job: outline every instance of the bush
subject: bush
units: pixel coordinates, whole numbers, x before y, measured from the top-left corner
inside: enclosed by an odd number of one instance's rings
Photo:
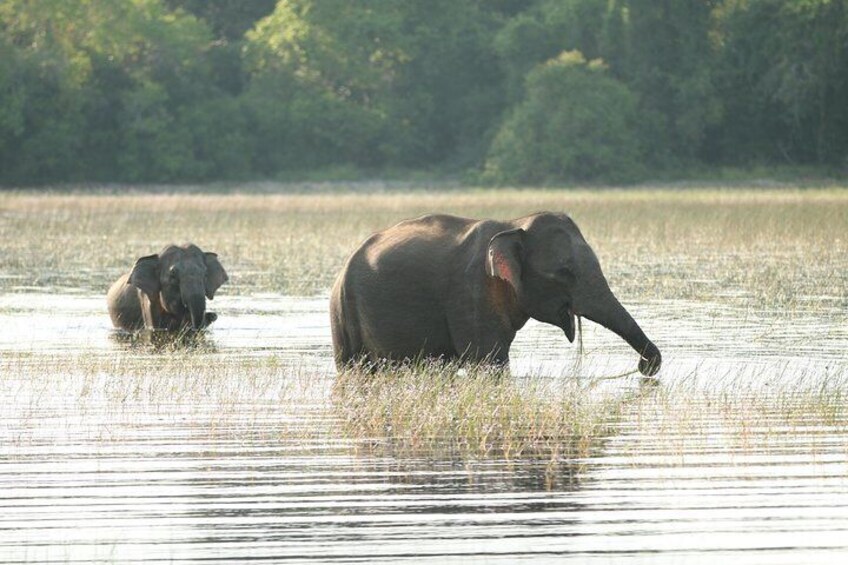
[[[501,126],[490,149],[484,173],[484,180],[496,183],[522,183],[541,184],[563,181],[623,182],[635,180],[641,173],[639,144],[635,134],[637,121],[635,97],[624,84],[608,76],[604,64],[598,60],[587,62],[580,52],[570,51],[538,66],[528,74],[524,100],[517,105]]]

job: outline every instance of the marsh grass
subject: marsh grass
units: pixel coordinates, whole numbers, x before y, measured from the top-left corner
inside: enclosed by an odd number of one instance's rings
[[[705,387],[691,379],[656,384],[629,377],[614,387],[599,388],[584,380],[543,377],[505,378],[482,367],[460,368],[453,365],[418,365],[374,373],[350,370],[340,375],[333,384],[332,403],[346,437],[356,438],[375,449],[408,456],[439,454],[473,460],[487,458],[579,463],[601,452],[605,442],[613,436],[626,436],[634,463],[647,454],[667,453],[678,465],[686,465],[690,459],[717,450],[732,453],[783,453],[796,449],[812,455],[838,441],[848,453],[848,407],[844,401],[848,377],[843,370],[822,382],[819,375],[799,375],[799,381],[772,376],[751,382],[737,377],[724,380],[719,386]]]
[[[48,436],[57,441],[66,441],[62,431],[74,429],[96,439],[117,441],[133,434],[135,430],[146,425],[188,427],[198,433],[242,439],[250,438],[272,440],[331,438],[325,391],[329,386],[327,379],[316,377],[311,367],[283,362],[275,357],[245,358],[204,354],[191,350],[152,354],[130,353],[105,356],[101,353],[80,353],[57,358],[52,356],[6,355],[0,360],[0,398],[5,406],[0,425],[0,436],[13,444]]]
[[[568,211],[595,249],[615,291],[627,295],[662,298],[717,299],[784,310],[848,306],[848,192],[837,188],[798,190],[733,189],[665,190],[652,189],[592,191],[578,190],[417,190],[410,193],[355,191],[307,194],[255,193],[198,194],[194,193],[60,194],[0,192],[0,273],[0,290],[70,288],[101,293],[140,256],[155,252],[169,242],[193,241],[205,249],[217,251],[232,277],[224,293],[249,295],[258,292],[275,292],[303,296],[325,293],[350,251],[371,233],[404,219],[436,211],[472,217],[509,219],[541,210]]]
[[[0,436],[19,444],[45,435],[61,438],[63,430],[76,427],[99,440],[117,441],[153,417],[158,424],[190,425],[207,433],[242,439],[346,441],[362,450],[390,446],[394,453],[409,456],[450,456],[468,460],[491,458],[510,460],[572,460],[591,456],[614,425],[629,395],[609,394],[590,389],[580,382],[537,378],[516,379],[487,367],[422,362],[412,366],[387,367],[375,373],[351,369],[334,378],[317,376],[312,368],[270,357],[242,358],[204,354],[193,349],[161,353],[79,354],[63,357],[60,370],[55,357],[24,355],[5,356],[0,362],[0,396],[6,406]]]
[[[354,369],[343,372],[335,380],[332,391],[333,403],[347,437],[370,438],[378,444],[388,439],[393,450],[408,453],[454,453],[466,458],[498,457],[509,460],[529,457],[553,460],[586,458],[593,454],[604,438],[613,431],[624,404],[630,401],[630,394],[614,394],[595,390],[574,379],[555,379],[540,377],[515,378],[486,366],[459,366],[453,363],[421,363],[384,369],[375,373]]]
[[[128,440],[147,427],[241,442],[317,443],[404,460],[422,458],[472,462],[486,460],[542,463],[550,466],[550,479],[579,476],[589,459],[601,453],[609,438],[624,437],[634,464],[646,454],[667,454],[675,465],[686,465],[692,459],[717,450],[726,454],[803,452],[813,456],[839,442],[848,454],[848,408],[845,403],[848,375],[842,368],[823,380],[819,374],[800,374],[796,380],[772,374],[752,381],[730,371],[712,387],[697,381],[702,375],[645,385],[635,376],[600,385],[583,379],[544,376],[514,377],[483,367],[423,362],[408,366],[385,367],[377,372],[348,370],[335,377],[315,374],[314,368],[275,357],[224,356],[189,350],[163,353],[81,353],[63,357],[59,368],[56,357],[26,354],[4,356],[0,363],[0,395],[5,407],[0,423],[0,437],[13,457],[16,446],[81,440],[111,443]]]
[[[791,375],[781,375],[779,370],[767,369],[752,376],[729,370],[723,375],[693,373],[690,377],[664,383],[647,394],[632,397],[632,401],[623,406],[622,420],[628,423],[622,431],[629,437],[627,450],[637,459],[644,453],[668,453],[678,465],[686,465],[690,458],[717,451],[739,454],[775,454],[797,452],[812,456],[835,445],[848,457],[848,407],[845,396],[848,389],[848,371],[843,364],[828,374],[824,375],[817,371],[804,372],[794,369]],[[712,380],[714,384],[704,384],[702,377]]]
[[[219,254],[232,279],[220,293],[249,296],[258,293],[324,296],[347,255],[369,234],[406,218],[437,210],[472,217],[512,218],[540,210],[563,210],[572,215],[597,253],[615,293],[642,301],[683,299],[717,308],[719,317],[726,307],[771,312],[775,323],[788,324],[797,313],[829,312],[837,325],[848,310],[848,192],[836,188],[809,190],[640,190],[578,191],[529,190],[278,194],[265,190],[252,194],[76,194],[0,193],[0,292],[61,289],[99,295],[138,258],[174,241],[192,241]],[[271,357],[223,356],[202,344],[149,343],[142,341],[113,355],[79,352],[60,357],[35,351],[4,355],[0,361],[0,390],[5,406],[2,437],[17,442],[79,426],[95,437],[119,438],[150,418],[238,438],[342,440],[357,448],[389,449],[402,455],[441,454],[449,458],[576,461],[592,456],[612,436],[633,433],[632,452],[661,449],[684,456],[716,445],[749,450],[776,449],[788,438],[803,442],[824,432],[846,439],[846,375],[842,368],[832,374],[754,375],[732,370],[725,374],[661,380],[659,387],[641,387],[637,377],[624,378],[620,386],[594,387],[574,379],[500,377],[478,367],[423,365],[387,370],[374,375],[353,371],[332,379],[308,366]],[[722,383],[714,388],[701,386],[709,378]]]

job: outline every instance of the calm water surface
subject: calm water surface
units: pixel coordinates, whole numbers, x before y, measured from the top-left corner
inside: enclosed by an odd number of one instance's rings
[[[688,425],[663,434],[664,422],[644,412],[626,414],[595,456],[551,466],[548,460],[515,461],[394,453],[389,440],[376,451],[372,442],[320,433],[334,428],[322,396],[283,408],[266,398],[236,397],[222,419],[220,402],[205,402],[202,394],[151,403],[144,401],[146,390],[135,390],[116,400],[94,390],[115,375],[62,376],[81,351],[94,358],[129,356],[154,363],[168,352],[112,331],[102,296],[34,292],[0,295],[0,356],[19,359],[55,376],[7,373],[0,381],[0,562],[134,562],[163,563],[231,561],[443,562],[462,561],[504,562],[647,563],[799,563],[838,562],[848,551],[848,425],[840,420],[806,419],[802,408],[792,421],[762,415],[749,430],[730,426],[705,405],[685,406]],[[776,387],[796,379],[826,380],[847,370],[848,324],[838,308],[810,314],[736,309],[727,305],[668,300],[627,304],[665,356],[661,387],[686,382],[697,389],[763,380]],[[220,316],[197,352],[210,360],[301,364],[315,379],[330,381],[333,372],[325,298],[219,297],[212,305]],[[610,332],[584,321],[584,355],[556,329],[532,322],[520,333],[513,350],[513,374],[561,378],[575,374],[586,380],[623,374],[635,368],[634,352]],[[633,376],[611,381],[624,392],[639,388]]]

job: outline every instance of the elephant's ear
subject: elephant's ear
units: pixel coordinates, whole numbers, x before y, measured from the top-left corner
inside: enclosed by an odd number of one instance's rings
[[[159,256],[155,254],[139,258],[135,263],[129,277],[128,282],[140,289],[153,299],[160,291],[159,270]]]
[[[486,271],[489,276],[506,280],[517,292],[519,291],[522,272],[521,268],[523,249],[523,242],[524,230],[519,228],[496,234],[490,241],[487,252]]]
[[[208,299],[213,299],[216,290],[228,280],[228,276],[224,269],[218,260],[216,254],[211,252],[205,252],[204,256],[207,269],[205,284],[205,293]]]

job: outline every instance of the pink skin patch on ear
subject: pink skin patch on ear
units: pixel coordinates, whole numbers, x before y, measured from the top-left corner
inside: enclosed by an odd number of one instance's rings
[[[496,273],[495,274],[499,277],[506,280],[512,284],[515,285],[514,274],[509,264],[509,263],[501,253],[495,252],[492,258]]]

